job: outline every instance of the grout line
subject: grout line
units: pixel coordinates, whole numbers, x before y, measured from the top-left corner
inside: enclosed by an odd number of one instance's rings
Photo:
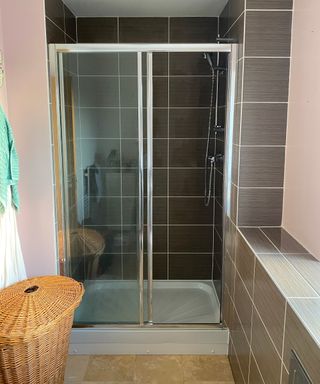
[[[283,360],[284,354],[285,336],[285,327],[286,323],[287,311],[288,302],[286,299],[285,305],[285,309],[283,325],[283,335],[282,342],[281,359],[282,363],[281,366],[280,383],[282,383],[283,373],[283,367],[285,366]]]

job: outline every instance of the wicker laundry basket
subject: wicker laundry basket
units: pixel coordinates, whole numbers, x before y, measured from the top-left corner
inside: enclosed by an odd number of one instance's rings
[[[74,311],[80,303],[84,290],[82,284],[68,277],[56,276],[44,276],[25,280],[0,291],[0,384],[62,384],[64,380],[64,374],[69,342],[69,337],[72,325]]]

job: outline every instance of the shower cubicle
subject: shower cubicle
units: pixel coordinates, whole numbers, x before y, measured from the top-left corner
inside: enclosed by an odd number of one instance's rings
[[[109,329],[113,327],[159,328],[186,327],[207,328],[220,327],[223,241],[223,220],[229,209],[231,194],[231,169],[233,118],[235,87],[236,45],[223,44],[98,44],[50,45],[50,72],[53,146],[54,154],[58,265],[59,273],[83,281],[86,291],[83,301],[75,316],[76,331]]]

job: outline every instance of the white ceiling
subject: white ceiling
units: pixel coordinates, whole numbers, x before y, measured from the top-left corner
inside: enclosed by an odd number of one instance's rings
[[[74,12],[76,16],[83,17],[87,16],[88,17],[113,17],[117,16],[128,17],[185,17],[210,16],[219,16],[228,0],[64,0],[65,4]]]

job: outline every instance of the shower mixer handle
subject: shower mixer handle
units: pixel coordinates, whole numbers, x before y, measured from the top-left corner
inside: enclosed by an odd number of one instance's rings
[[[208,159],[211,164],[212,165],[218,162],[218,161],[222,161],[224,159],[224,155],[222,154],[218,154],[215,156],[209,156]]]

